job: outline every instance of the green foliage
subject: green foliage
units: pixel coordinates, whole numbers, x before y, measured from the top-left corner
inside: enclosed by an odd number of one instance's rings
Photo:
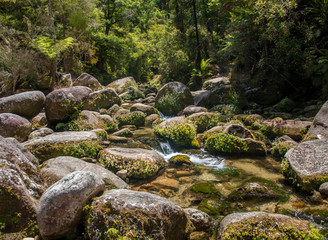
[[[188,117],[188,122],[189,122],[196,126],[197,132],[200,133],[201,133],[218,125],[218,123],[223,122],[227,119],[225,117],[220,115],[220,114],[215,113],[211,113],[209,114],[205,113],[205,114],[194,116],[192,116]]]
[[[205,149],[212,152],[227,153],[225,154],[231,153],[233,154],[236,153],[248,152],[248,147],[246,142],[244,142],[239,138],[235,136],[228,134],[224,134],[220,133],[208,137],[205,143]]]
[[[51,59],[58,57],[58,55],[69,48],[73,44],[74,40],[72,37],[69,37],[65,39],[55,42],[55,40],[49,37],[45,36],[40,36],[35,39],[35,47],[41,52]]]
[[[115,119],[119,126],[126,125],[144,126],[146,115],[145,113],[138,111],[134,111],[136,112],[133,112],[116,117],[116,119]]]
[[[157,101],[155,107],[165,114],[165,115],[169,116],[173,116],[178,113],[181,109],[181,100],[179,96],[176,92],[172,91],[169,91],[171,92],[167,92],[158,102]]]

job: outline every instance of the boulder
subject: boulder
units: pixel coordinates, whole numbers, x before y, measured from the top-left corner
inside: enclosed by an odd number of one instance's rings
[[[115,174],[101,166],[91,163],[86,162],[77,158],[72,157],[68,156],[63,156],[61,157],[53,158],[46,161],[42,164],[41,174],[43,178],[47,181],[48,185],[51,185],[58,181],[67,175],[73,172],[78,171],[87,171],[91,172],[95,174],[104,181],[107,187],[114,188],[129,188],[128,184],[118,177]]]
[[[118,95],[124,100],[130,100],[143,99],[145,97],[144,93],[142,93],[137,87],[133,87],[131,86],[124,89],[124,92]]]
[[[97,155],[101,147],[99,146],[97,134],[93,132],[83,131],[78,131],[74,132],[58,132],[42,137],[34,139],[24,142],[24,147],[25,147],[40,160],[43,161],[47,160],[51,158],[62,156],[87,157],[96,158]]]
[[[229,78],[220,76],[222,77],[220,77],[216,78],[207,80],[203,83],[202,89],[207,90],[213,90],[221,87],[227,85],[231,84]]]
[[[200,106],[208,108],[211,108],[219,104],[220,104],[219,97],[218,95],[209,90],[198,90],[200,91],[193,92],[194,99],[194,103],[196,106]]]
[[[6,97],[0,98],[0,113],[11,113],[19,115],[28,119],[31,119],[41,112],[42,109],[44,105],[45,99],[45,95],[40,91],[28,91],[30,92],[25,92],[13,95]]]
[[[193,105],[189,105],[191,106],[188,106],[182,110],[179,114],[180,115],[188,116],[193,114],[196,113],[204,112],[208,112],[208,110],[206,108],[198,106]]]
[[[156,175],[160,170],[164,169],[167,165],[163,157],[154,151],[138,148],[106,148],[99,153],[99,162],[105,167],[112,171],[116,172],[120,170],[127,170],[127,175],[129,178],[144,179],[150,178]]]
[[[43,137],[51,134],[55,132],[52,129],[48,128],[42,128],[37,130],[36,130],[31,133],[28,137],[30,139],[38,138],[39,137]]]
[[[304,221],[284,215],[278,214],[274,214],[262,212],[243,212],[241,213],[234,213],[227,216],[221,221],[220,226],[218,230],[218,239],[222,240],[235,239],[287,239],[291,236],[293,236],[292,240],[293,239],[304,239],[304,236],[310,236],[314,239],[318,239],[322,238],[322,237],[311,223],[307,221]]]
[[[137,84],[133,77],[127,77],[125,78],[119,79],[112,82],[105,87],[108,88],[113,88],[118,92],[116,93],[120,94],[124,92],[126,88],[131,87],[137,87]]]
[[[40,113],[31,120],[32,122],[33,129],[39,129],[47,126],[48,123],[45,113],[41,112],[43,113]]]
[[[186,107],[193,104],[194,100],[188,87],[182,83],[178,82],[171,82],[166,84],[158,91],[158,92],[155,99],[155,107],[165,115],[169,115],[172,116],[177,114]]]
[[[58,83],[58,88],[68,88],[73,86],[73,83],[71,74],[66,74],[58,72],[57,71],[56,76]]]
[[[114,136],[127,137],[132,137],[133,135],[133,134],[129,128],[124,128],[120,130],[116,132],[115,131],[112,135]]]
[[[218,125],[218,123],[225,121],[225,117],[223,117],[219,114],[217,113],[205,112],[201,112],[199,113],[195,113],[187,117],[187,122],[188,122],[192,124],[196,127],[198,133],[201,133],[209,129]]]
[[[87,87],[81,86],[77,86],[75,87],[59,89],[53,91],[46,96],[45,109],[47,120],[51,123],[55,123],[68,121],[72,116],[73,114],[82,109],[85,101],[88,97],[91,91],[91,89]]]
[[[272,144],[272,148],[271,153],[274,157],[283,157],[287,152],[290,149],[297,146],[298,143],[288,136],[286,135],[276,139]]]
[[[160,116],[157,114],[152,114],[148,116],[145,119],[145,127],[147,127],[151,128],[155,125],[161,122]]]
[[[245,127],[239,124],[230,124],[224,128],[223,133],[228,134],[230,134],[240,138],[253,138],[253,135],[252,135],[250,130],[249,130]]]
[[[182,208],[173,203],[165,198],[146,192],[139,192],[121,189],[106,191],[104,195],[95,200],[91,205],[91,209],[87,215],[85,224],[87,236],[91,239],[115,239],[115,237],[126,236],[127,232],[132,232],[141,239],[176,240],[186,239],[187,218]]]
[[[109,108],[116,104],[120,105],[122,101],[114,89],[110,88],[109,88],[101,90],[90,93],[88,98],[85,103],[83,107],[86,110],[96,111],[102,108]]]
[[[138,111],[142,112],[146,114],[148,116],[152,114],[159,114],[158,110],[155,108],[151,106],[145,104],[139,103],[135,103],[137,104],[133,104],[130,109],[131,112]]]
[[[115,119],[117,122],[119,126],[128,125],[134,125],[138,127],[146,125],[145,124],[145,119],[147,115],[144,113],[140,111],[136,111],[132,112],[127,112],[121,115],[117,116],[118,114],[115,115]]]
[[[115,121],[108,115],[101,115],[100,113],[92,111],[84,110],[78,115],[77,119],[76,119],[72,121],[67,124],[67,130],[72,131],[87,131],[95,129],[103,129],[110,133],[114,132],[118,130],[118,127]]]
[[[0,215],[1,223],[4,224],[4,229],[1,229],[2,232],[16,232],[32,226],[30,226],[30,222],[36,220],[36,211],[37,201],[44,190],[42,179],[40,177],[40,172],[38,166],[38,160],[29,152],[14,138],[4,138],[0,136]]]
[[[196,231],[202,231],[207,230],[210,228],[212,220],[212,218],[206,213],[197,209],[191,208],[186,208],[184,210],[190,220],[195,228]]]
[[[41,236],[46,239],[53,239],[61,237],[73,231],[75,227],[81,223],[83,206],[93,197],[105,190],[105,184],[97,175],[91,172],[77,171],[66,176],[46,190],[42,196],[37,207],[37,220]]]
[[[328,196],[328,182],[324,182],[326,183],[321,184],[319,188],[319,192],[323,195]]]
[[[89,88],[93,90],[91,91],[96,91],[103,88],[99,81],[94,77],[91,75],[87,73],[82,73],[78,78],[74,80],[73,85],[74,86],[84,86]]]
[[[263,129],[266,131],[270,131],[272,132],[274,136],[278,136],[279,137],[285,135],[287,135],[297,141],[302,139],[308,130],[308,129],[311,125],[311,122],[307,121],[287,120],[274,120],[270,121],[258,121],[253,124],[254,127],[258,129]]]
[[[314,190],[318,190],[319,186],[323,183],[327,181],[328,175],[328,140],[316,140],[312,141],[304,142],[289,150],[285,155],[285,157],[282,163],[283,172],[286,177],[291,178],[297,183],[300,188],[306,191],[310,192]]]
[[[309,141],[307,140],[324,139],[328,139],[328,101],[327,101],[316,115],[310,128],[304,140]]]
[[[18,115],[10,113],[1,113],[0,116],[0,135],[4,137],[13,137],[17,139],[17,140],[21,142],[25,141],[32,130],[32,124],[26,119]]]

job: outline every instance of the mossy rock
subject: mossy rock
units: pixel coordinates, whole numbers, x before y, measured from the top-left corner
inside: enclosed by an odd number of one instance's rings
[[[280,141],[279,139],[273,143],[272,146],[271,154],[275,157],[280,158],[284,156],[288,151],[289,150],[294,147],[297,146],[298,143],[292,140],[292,139],[288,141]]]
[[[212,216],[218,217],[222,215],[226,215],[230,213],[234,210],[232,207],[230,202],[222,200],[220,200],[217,198],[206,198],[208,199],[203,199],[199,205],[198,204],[198,209]]]
[[[272,111],[283,112],[290,112],[294,109],[296,104],[295,103],[294,101],[289,98],[285,98],[283,99],[278,103],[272,107]]]
[[[187,121],[196,126],[197,132],[200,133],[201,133],[218,125],[218,123],[227,121],[225,120],[227,119],[223,116],[217,113],[201,112],[203,113],[195,113],[187,117]]]
[[[125,89],[124,93],[120,94],[120,97],[124,100],[133,100],[141,98],[145,98],[145,97],[144,93],[139,90],[138,88],[134,87],[127,87],[129,88]]]
[[[191,186],[190,189],[191,191],[197,193],[201,193],[210,196],[221,196],[220,192],[219,191],[213,182],[200,182],[202,183],[198,183]]]
[[[190,160],[189,156],[185,155],[176,155],[169,159],[169,161],[168,161],[170,165],[179,166],[185,165],[190,166],[194,165],[193,164]]]
[[[115,117],[115,119],[119,126],[128,125],[134,125],[138,127],[143,126],[144,126],[145,122],[145,119],[147,115],[145,113],[138,111],[134,111],[136,112],[130,112],[132,113],[125,114]]]
[[[225,240],[238,239],[236,240],[253,239],[263,239],[267,240],[272,239],[284,239],[297,240],[301,239],[316,240],[323,240],[323,236],[319,232],[312,224],[307,221],[302,221],[298,219],[278,214],[273,214],[261,212],[250,212],[248,213],[234,213],[226,216],[220,224],[219,233],[220,239]]]
[[[101,148],[99,144],[98,137],[96,133],[92,132],[81,131],[79,132],[66,132],[54,133],[41,138],[33,139],[28,141],[23,144],[29,151],[41,161],[44,161],[53,158],[61,156],[71,156],[79,158],[86,157],[96,158]]]

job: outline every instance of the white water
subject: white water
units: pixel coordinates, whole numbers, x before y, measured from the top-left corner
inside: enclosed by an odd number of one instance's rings
[[[160,142],[160,145],[162,149],[162,152],[155,149],[152,149],[161,155],[167,161],[172,157],[178,155],[184,155],[189,156],[191,162],[192,162],[197,165],[207,166],[211,167],[216,170],[225,168],[226,167],[224,158],[213,156],[208,153],[203,149],[201,149],[202,153],[200,154],[186,154],[179,152],[175,152],[168,141],[164,142]]]

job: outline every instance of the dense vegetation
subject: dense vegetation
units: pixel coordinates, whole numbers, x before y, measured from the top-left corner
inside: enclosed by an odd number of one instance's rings
[[[118,78],[130,75],[140,82],[148,82],[159,74],[162,82],[180,81],[195,89],[200,86],[203,80],[214,74],[230,74],[231,79],[243,86],[254,87],[269,87],[281,98],[288,96],[296,97],[301,95],[311,88],[320,89],[324,97],[328,95],[328,0],[191,0],[32,0],[0,0],[0,73],[1,95],[11,94],[19,89],[45,89],[49,86],[43,83],[51,81],[52,88],[56,83],[56,71],[70,73],[76,76],[83,72],[88,72],[98,78],[104,85]]]

